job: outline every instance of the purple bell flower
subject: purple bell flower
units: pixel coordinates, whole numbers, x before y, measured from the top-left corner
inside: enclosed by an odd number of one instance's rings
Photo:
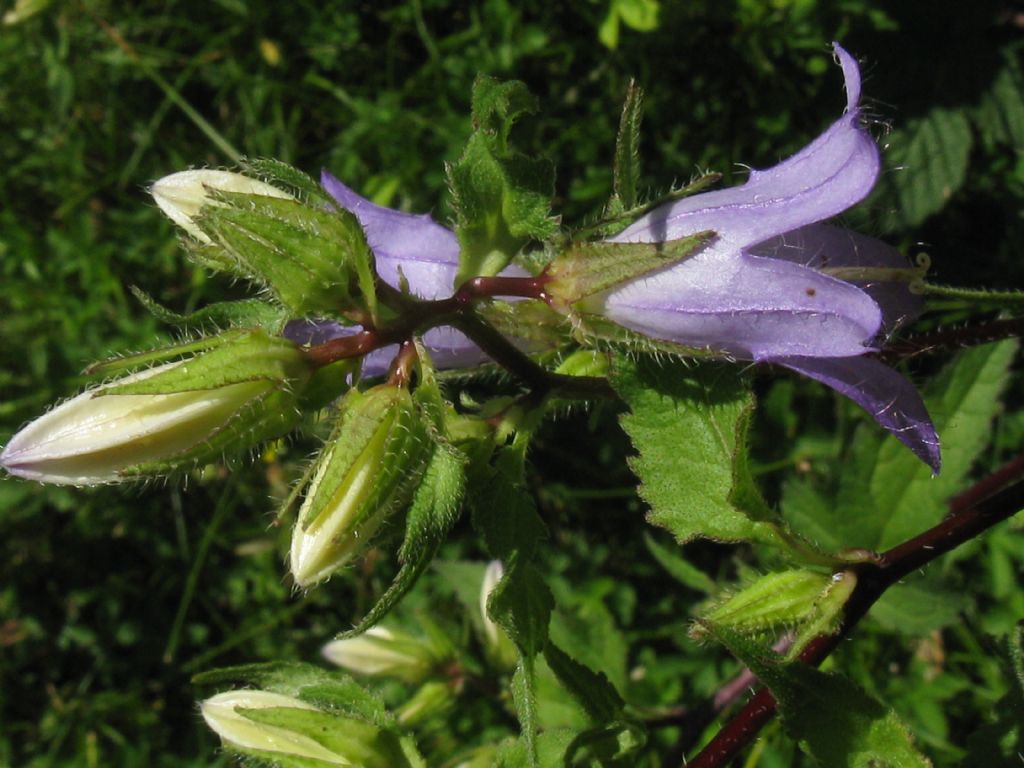
[[[846,82],[847,108],[843,116],[803,150],[768,170],[752,170],[745,184],[688,197],[653,210],[611,240],[618,242],[662,242],[713,229],[717,236],[700,254],[607,292],[597,310],[616,323],[648,336],[734,358],[780,365],[822,382],[854,401],[937,472],[940,465],[939,443],[933,424],[915,387],[897,372],[865,354],[876,349],[884,335],[920,312],[920,301],[909,289],[909,279],[890,283],[880,275],[907,273],[908,263],[898,252],[880,241],[820,223],[852,207],[870,192],[879,175],[880,161],[876,144],[860,124],[860,72],[854,58],[838,45],[833,46]],[[403,275],[413,293],[427,300],[451,295],[460,250],[455,234],[428,216],[399,212],[369,203],[324,170],[321,181],[326,191],[362,222],[382,279],[397,287]],[[439,368],[464,367],[483,361],[484,355],[468,338],[452,328],[435,328],[423,337]],[[295,340],[323,339],[353,331],[338,326],[292,323],[285,333]],[[369,375],[382,373],[394,350],[379,350],[368,357],[363,370]]]

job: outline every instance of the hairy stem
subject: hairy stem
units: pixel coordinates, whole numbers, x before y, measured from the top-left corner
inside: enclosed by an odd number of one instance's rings
[[[994,525],[1014,515],[1024,507],[1024,453],[950,501],[950,514],[943,522],[881,554],[874,560],[856,564],[851,569],[857,573],[857,585],[845,607],[840,629],[834,634],[815,638],[800,655],[799,661],[814,666],[819,665],[851,631],[886,590],[905,576],[982,533]],[[686,764],[688,768],[722,768],[753,740],[761,729],[775,715],[777,703],[769,690],[763,687],[691,762]]]

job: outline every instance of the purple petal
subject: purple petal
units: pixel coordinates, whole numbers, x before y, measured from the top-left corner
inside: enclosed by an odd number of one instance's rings
[[[838,357],[862,354],[880,327],[881,313],[874,301],[858,287],[796,264],[742,253],[729,260],[702,260],[697,257],[677,267],[637,280],[611,293],[605,300],[603,314],[618,324],[652,337],[754,360],[783,356]]]
[[[860,77],[856,62],[845,50],[835,44],[834,49],[843,70],[848,97],[846,114],[816,140],[788,160],[764,171],[751,171],[748,181],[741,186],[699,194],[659,208],[640,219],[613,239],[622,242],[661,242],[708,230],[718,232],[720,246],[695,258],[722,257],[802,226],[829,218],[849,208],[864,198],[872,188],[879,173],[880,159],[875,142],[861,127],[857,105],[860,95]]]
[[[796,357],[780,358],[770,361],[827,385],[860,405],[882,426],[902,442],[937,474],[941,465],[940,445],[934,426],[921,398],[913,384],[896,371],[875,359],[864,356],[838,359],[812,359]]]
[[[843,228],[825,224],[814,224],[789,232],[758,245],[750,250],[756,255],[788,261],[817,269],[832,267],[878,267],[892,269],[909,269],[911,263],[896,249],[881,241]],[[851,280],[873,298],[882,310],[883,326],[887,332],[915,319],[924,309],[920,295],[913,293],[908,282],[861,281]]]
[[[408,282],[412,293],[422,298],[431,299],[444,298],[452,293],[460,249],[457,238],[453,232],[437,223],[427,214],[418,215],[398,211],[379,206],[360,196],[324,169],[321,175],[321,185],[341,206],[355,215],[363,226],[369,244],[375,255],[377,271],[384,280],[395,287],[399,287],[401,273]]]

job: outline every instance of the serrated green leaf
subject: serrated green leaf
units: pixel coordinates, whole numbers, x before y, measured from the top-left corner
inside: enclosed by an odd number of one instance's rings
[[[967,739],[967,753],[960,768],[1016,768],[1020,763],[1021,756],[1024,752],[1024,724],[1020,715],[1024,710],[1024,626],[1018,623],[1002,641],[1000,650],[1009,690],[991,709],[995,722],[986,723]]]
[[[491,593],[487,602],[488,615],[506,631],[524,657],[531,658],[542,651],[547,641],[550,618],[554,605],[552,595],[541,573],[532,565],[514,559],[507,565],[505,574]]]
[[[887,136],[886,164],[894,171],[883,174],[876,188],[872,207],[886,211],[883,222],[886,231],[911,228],[920,224],[929,216],[943,208],[950,198],[963,185],[972,144],[971,126],[962,111],[936,107],[922,117],[913,119]]]
[[[975,114],[975,120],[985,140],[993,144],[1004,144],[1014,148],[1019,152],[1024,145],[1024,72],[1019,62],[1020,47],[1004,50],[1004,64],[994,79],[990,88],[983,95]]]
[[[521,115],[535,111],[537,105],[522,83],[514,82],[503,83],[482,75],[473,84],[473,120],[474,130],[459,161],[449,168],[449,182],[457,215],[456,232],[462,247],[456,285],[473,276],[498,274],[528,241],[544,239],[554,233],[558,227],[549,212],[554,180],[553,168],[547,160],[524,156],[510,149],[507,139],[513,124]]]
[[[520,557],[527,559],[532,555],[538,541],[546,537],[546,528],[538,513],[533,499],[525,487],[523,457],[520,450],[504,449],[499,451],[492,466],[477,469],[469,489],[474,528],[479,532],[490,555],[504,561],[518,551]]]
[[[707,625],[708,631],[735,655],[771,690],[777,701],[785,729],[824,768],[930,768],[931,764],[913,745],[909,731],[896,715],[849,680],[836,674],[825,673],[798,662],[781,663],[766,650],[721,627]]]
[[[647,735],[642,725],[628,721],[618,721],[579,733],[566,750],[565,765],[583,767],[600,766],[604,768],[631,768],[637,764],[638,753],[647,744]]]
[[[544,657],[549,667],[564,687],[584,710],[595,724],[603,725],[620,717],[624,703],[618,692],[604,674],[593,670],[571,657],[552,642],[548,642],[544,649]]]
[[[961,615],[973,602],[968,593],[945,585],[939,578],[926,575],[904,583],[896,584],[889,588],[872,607],[870,616],[886,629],[910,636],[919,637],[938,629],[958,623],[961,619]]]
[[[288,318],[287,314],[281,307],[259,299],[253,299],[215,303],[186,315],[176,313],[164,307],[136,286],[131,286],[132,293],[152,315],[164,323],[197,329],[218,331],[225,328],[258,327],[275,334],[280,332]]]
[[[753,402],[751,394],[733,368],[721,365],[688,365],[678,362],[660,362],[646,357],[634,362],[621,357],[613,362],[612,385],[631,410],[619,419],[638,453],[629,463],[640,482],[639,494],[650,506],[648,520],[671,531],[682,543],[698,537],[722,541],[778,541],[775,520],[766,516],[767,508],[737,507],[735,495],[738,457],[747,449],[743,441]]]
[[[1001,408],[1000,399],[1018,346],[1011,340],[964,351],[924,388],[923,394],[943,445],[943,471],[933,478],[929,469],[897,443],[869,428],[858,429],[834,500],[792,483],[785,488],[783,507],[786,518],[819,543],[834,550],[859,547],[871,550],[886,549],[938,523],[946,514],[948,499],[960,490],[973,464],[990,439],[990,423]]]

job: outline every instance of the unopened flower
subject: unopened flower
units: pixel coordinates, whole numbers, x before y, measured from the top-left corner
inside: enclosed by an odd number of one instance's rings
[[[59,405],[18,432],[0,453],[0,465],[11,474],[49,484],[90,485],[114,482],[146,472],[163,471],[216,459],[225,451],[282,435],[294,424],[296,392],[310,375],[303,353],[294,343],[256,331],[236,334],[220,346],[185,360],[166,364],[95,387]]]
[[[211,193],[220,192],[249,194],[284,199],[294,199],[291,195],[271,185],[238,173],[214,170],[199,169],[175,173],[160,179],[152,184],[150,191],[159,208],[176,224],[193,237],[204,243],[209,243],[210,239],[196,223],[196,219],[204,205],[209,205],[212,200]]]
[[[243,754],[287,765],[357,766],[364,768],[395,768],[409,765],[396,735],[373,724],[330,710],[322,709],[298,698],[262,690],[239,690],[218,694],[200,703],[201,713],[208,726],[221,737],[226,748]]]
[[[374,677],[389,677],[412,683],[421,682],[437,664],[438,658],[426,640],[377,625],[358,636],[331,641],[323,647],[322,654],[331,662],[353,673]]]
[[[343,400],[337,428],[317,460],[293,532],[290,557],[293,576],[298,587],[308,587],[325,579],[365,549],[376,532],[389,516],[407,506],[429,460],[431,448],[425,423],[407,388],[384,384],[363,392],[351,390]]]

